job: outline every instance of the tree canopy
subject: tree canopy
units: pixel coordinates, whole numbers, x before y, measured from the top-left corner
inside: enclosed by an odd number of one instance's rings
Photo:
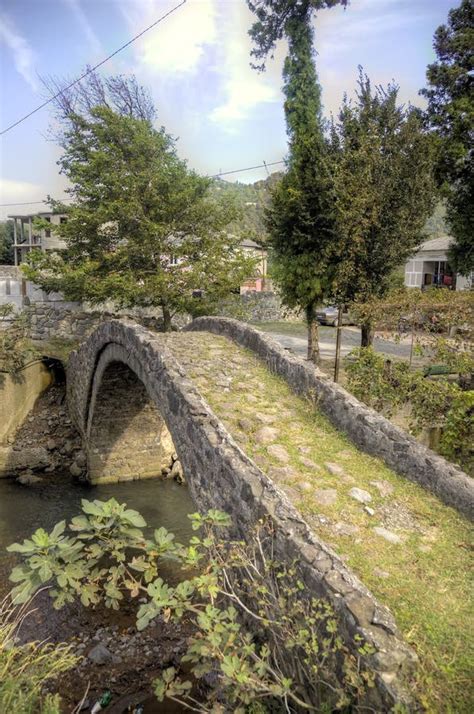
[[[178,311],[188,311],[195,314],[236,287],[253,272],[253,261],[243,256],[238,237],[229,236],[225,226],[235,217],[234,207],[228,202],[217,202],[210,194],[211,180],[197,175],[177,155],[174,141],[163,129],[155,130],[148,121],[120,115],[105,107],[97,107],[89,111],[89,118],[76,115],[65,135],[65,150],[59,164],[72,185],[69,191],[75,202],[67,210],[69,220],[56,228],[67,244],[61,254],[34,253],[25,271],[28,277],[48,291],[59,291],[71,300],[87,300],[94,305],[110,299],[120,307],[161,307],[168,328],[172,314]],[[204,297],[193,297],[193,291],[205,290]]]
[[[433,174],[433,141],[424,131],[420,111],[397,104],[398,88],[395,84],[373,89],[369,79],[360,69],[355,103],[344,100],[338,119],[332,126],[332,149],[337,241],[333,258],[335,262],[334,293],[339,302],[361,301],[384,295],[388,292],[393,271],[405,262],[421,243],[425,224],[433,209],[436,195]]]
[[[96,71],[90,71],[90,67],[85,67],[90,73],[79,82],[70,87],[71,78],[67,77],[60,78],[53,76],[43,77],[42,81],[47,91],[48,97],[54,96],[53,106],[54,116],[56,122],[52,130],[53,137],[58,140],[60,144],[67,140],[67,130],[80,118],[92,120],[92,109],[101,106],[107,108],[120,115],[153,122],[157,113],[150,93],[147,88],[139,84],[135,76],[115,75],[103,76]]]
[[[348,5],[348,0],[247,0],[247,5],[257,18],[249,32],[254,44],[251,55],[257,60],[261,60],[261,65],[255,65],[256,69],[263,70],[265,66],[265,60],[273,51],[277,42],[289,35],[289,28],[294,21],[298,22],[310,20],[313,11],[332,7],[339,4],[344,6]]]
[[[439,155],[437,171],[439,184],[444,187],[447,198],[447,217],[455,242],[450,255],[450,261],[455,269],[463,275],[468,275],[474,268],[474,162],[472,150],[472,128],[474,120],[474,7],[472,0],[462,0],[460,6],[450,11],[447,25],[439,26],[434,37],[434,47],[438,60],[427,67],[428,87],[420,91],[428,99],[427,120],[440,139]]]
[[[8,220],[4,221],[0,221],[0,264],[13,265],[14,261],[13,249],[14,233],[12,220]]]
[[[320,94],[313,57],[313,33],[309,21],[293,18],[286,25],[289,38],[289,49],[283,72],[284,79],[285,111],[289,141],[288,170],[273,192],[272,203],[267,213],[267,223],[274,264],[273,275],[280,289],[284,302],[290,307],[302,308],[305,312],[308,328],[308,359],[318,360],[317,324],[315,310],[331,282],[329,257],[334,242],[333,221],[333,197],[329,157],[322,124]]]

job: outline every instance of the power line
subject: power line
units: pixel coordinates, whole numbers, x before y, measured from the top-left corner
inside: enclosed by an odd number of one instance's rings
[[[79,82],[104,64],[124,49],[160,23],[185,4],[187,0],[184,0],[139,33],[100,62],[91,68],[90,68],[77,79],[72,82],[33,110],[0,132],[0,135],[3,135],[30,117],[53,101],[63,93]]]
[[[223,172],[210,176],[210,178],[215,178],[226,175],[247,171],[259,168],[267,167],[287,163],[283,160],[270,163],[262,163],[262,164],[244,168],[230,171]]]
[[[266,168],[270,166],[280,165],[286,163],[283,159],[279,161],[269,163],[265,162],[259,165],[244,168],[223,172],[209,176],[209,178],[217,178],[226,175],[238,173],[265,167]],[[14,203],[0,204],[0,208],[19,206],[30,205],[35,205],[44,203],[48,203],[44,200],[40,201],[35,201],[18,203]],[[57,201],[58,202],[63,202],[75,200],[72,198],[64,198]]]

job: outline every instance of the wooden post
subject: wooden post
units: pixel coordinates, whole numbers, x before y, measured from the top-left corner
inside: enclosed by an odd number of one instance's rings
[[[336,339],[336,352],[335,356],[334,377],[334,382],[338,382],[339,375],[340,359],[341,340],[342,318],[343,309],[341,305],[338,308],[337,326]]]

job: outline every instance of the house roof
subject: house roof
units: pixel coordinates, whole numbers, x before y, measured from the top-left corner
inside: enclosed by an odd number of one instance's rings
[[[242,248],[243,247],[252,248],[256,249],[263,250],[262,246],[250,239],[244,239],[241,243]]]
[[[434,251],[447,251],[454,239],[450,236],[443,236],[426,241],[422,243],[417,252]]]

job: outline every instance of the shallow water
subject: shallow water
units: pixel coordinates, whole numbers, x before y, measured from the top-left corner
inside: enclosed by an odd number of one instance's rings
[[[0,479],[0,591],[4,594],[8,588],[8,575],[17,558],[4,550],[9,544],[20,541],[30,536],[34,530],[41,527],[50,531],[56,523],[64,519],[68,519],[80,513],[82,498],[106,500],[112,497],[141,513],[151,528],[163,526],[174,533],[177,541],[187,542],[192,534],[191,525],[187,515],[197,510],[186,487],[169,480],[150,479],[94,486],[81,485],[68,479],[49,481],[29,486],[22,486],[11,480]]]

